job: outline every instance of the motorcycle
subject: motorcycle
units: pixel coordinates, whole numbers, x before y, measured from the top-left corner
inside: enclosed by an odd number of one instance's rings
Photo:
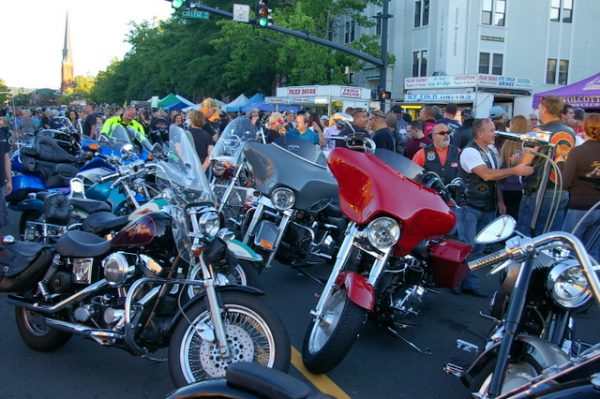
[[[227,368],[225,378],[215,379],[196,383],[179,389],[168,395],[166,399],[188,399],[201,397],[222,398],[269,399],[333,399],[333,397],[322,393],[316,393],[305,383],[285,373],[253,363],[234,363]]]
[[[248,208],[255,204],[254,190],[252,180],[248,170],[245,166],[243,148],[249,142],[265,142],[261,131],[251,123],[250,119],[244,116],[236,118],[229,123],[221,134],[210,157],[210,172],[212,176],[211,185],[218,201],[218,210],[224,212],[226,223],[232,223],[235,227],[239,227],[241,218]]]
[[[492,398],[528,383],[539,376],[547,376],[544,370],[564,366],[581,352],[581,344],[575,346],[573,314],[588,305],[595,297],[600,300],[600,282],[582,243],[573,235],[563,232],[550,232],[534,238],[518,236],[508,239],[504,249],[469,263],[469,269],[476,270],[493,265],[492,274],[503,272],[501,286],[491,301],[491,314],[485,317],[494,321],[494,326],[485,341],[483,352],[466,368],[453,364],[446,364],[445,371],[461,378],[462,382],[480,397]],[[515,221],[508,216],[502,216],[483,229],[476,238],[477,243],[493,243],[508,238],[514,231]],[[465,350],[478,352],[477,346],[461,340],[459,347]]]
[[[219,274],[227,275],[236,262],[224,241],[218,237],[221,221],[213,206],[214,198],[198,160],[189,134],[182,131],[173,147],[177,152],[167,161],[157,161],[157,184],[172,205],[163,210],[142,216],[121,229],[110,241],[82,231],[67,231],[52,248],[38,243],[17,242],[4,236],[0,262],[2,273],[0,292],[10,292],[8,302],[15,306],[17,327],[24,342],[37,351],[51,351],[62,347],[74,333],[89,338],[103,345],[120,347],[135,355],[155,360],[168,360],[173,382],[178,387],[200,380],[224,376],[227,365],[239,361],[255,361],[264,365],[286,371],[290,361],[290,341],[284,326],[275,313],[257,297],[264,293],[255,288],[243,286],[217,285]],[[200,266],[201,280],[184,279],[188,267]],[[183,302],[184,293],[189,285],[202,289],[198,295]],[[168,358],[157,355],[156,350],[169,347]]]
[[[338,185],[327,169],[325,156],[314,144],[296,137],[282,137],[270,144],[248,143],[244,149],[244,156],[254,178],[255,188],[258,195],[257,206],[249,211],[245,217],[244,243],[252,245],[267,257],[264,266],[268,268],[274,258],[297,269],[310,277],[302,268],[307,266],[320,265],[331,261],[337,250],[337,242],[341,241],[341,235],[345,226],[345,222],[338,208],[331,204],[337,202]]]
[[[440,194],[407,177],[417,177],[420,167],[397,154],[383,149],[374,150],[373,141],[357,134],[345,138],[346,148],[336,147],[329,156],[328,164],[339,185],[340,207],[343,213],[350,221],[331,273],[321,294],[316,308],[311,312],[312,319],[305,334],[302,351],[303,364],[312,372],[323,373],[333,369],[344,357],[351,348],[368,316],[395,336],[422,353],[430,353],[401,336],[396,330],[410,326],[402,320],[409,315],[418,314],[418,306],[431,284],[449,288],[457,284],[466,274],[465,259],[472,248],[461,242],[443,238],[454,227],[455,217]]]

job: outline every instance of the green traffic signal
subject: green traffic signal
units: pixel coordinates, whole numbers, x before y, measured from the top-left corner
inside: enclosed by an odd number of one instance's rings
[[[268,0],[260,0],[258,6],[258,22],[259,26],[264,27],[265,27],[272,24],[272,19],[270,15],[271,11],[271,9],[269,9]]]
[[[172,7],[175,9],[180,9],[185,4],[185,0],[172,0]]]

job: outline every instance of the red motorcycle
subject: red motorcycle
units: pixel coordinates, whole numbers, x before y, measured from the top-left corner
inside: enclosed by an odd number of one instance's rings
[[[351,348],[368,316],[379,325],[386,327],[393,334],[421,352],[428,353],[399,335],[397,329],[409,326],[403,320],[407,315],[418,314],[418,306],[429,287],[435,285],[448,288],[455,286],[467,273],[465,259],[471,251],[471,247],[461,242],[443,238],[455,226],[455,216],[439,193],[414,180],[422,174],[423,170],[406,158],[387,150],[358,152],[345,148],[335,148],[328,158],[329,168],[339,183],[340,209],[350,221],[331,274],[323,290],[304,339],[302,357],[306,368],[315,373],[324,373],[334,368]]]

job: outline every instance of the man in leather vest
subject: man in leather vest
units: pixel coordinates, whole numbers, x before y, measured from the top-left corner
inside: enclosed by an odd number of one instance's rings
[[[520,162],[532,165],[535,171],[533,175],[523,179],[523,195],[520,205],[517,229],[524,234],[536,236],[543,233],[554,204],[558,207],[553,222],[549,227],[548,231],[561,230],[569,197],[567,191],[561,191],[563,187],[557,186],[560,182],[554,172],[549,173],[545,191],[542,196],[541,208],[533,232],[531,226],[533,217],[536,207],[536,202],[538,191],[544,178],[544,171],[546,162],[545,158],[534,155],[538,148],[534,148],[532,152],[526,152],[521,157]],[[539,107],[539,114],[542,125],[534,130],[546,131],[551,133],[550,142],[555,145],[554,161],[562,172],[567,157],[571,149],[575,147],[576,137],[572,129],[562,123],[560,117],[563,110],[564,104],[561,98],[557,96],[544,96],[541,100]],[[539,150],[540,154],[548,154],[548,147],[544,147]],[[554,195],[555,187],[561,195],[556,199]]]
[[[459,210],[458,236],[460,240],[472,246],[474,249],[469,258],[476,259],[480,257],[484,249],[484,245],[475,245],[475,235],[494,219],[497,211],[502,214],[507,212],[503,202],[501,192],[497,187],[497,181],[513,175],[526,176],[533,173],[533,168],[522,163],[510,168],[499,169],[499,161],[490,147],[494,144],[496,134],[493,122],[489,119],[476,119],[473,125],[473,140],[462,151],[460,155],[460,174],[466,182],[466,203]],[[484,296],[480,291],[478,277],[471,272],[460,285],[452,289],[452,293],[459,294],[462,287],[463,292],[477,296]]]
[[[458,176],[459,166],[459,154],[460,150],[457,147],[450,144],[450,134],[448,126],[442,123],[437,123],[432,130],[432,135],[433,143],[426,146],[418,151],[411,160],[421,166],[427,171],[432,171],[438,174],[442,179],[445,185],[448,185],[452,180]]]

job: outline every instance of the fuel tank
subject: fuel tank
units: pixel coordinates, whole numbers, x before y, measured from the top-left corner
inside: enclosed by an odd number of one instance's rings
[[[134,220],[122,228],[120,231],[116,233],[112,240],[112,246],[119,249],[144,247],[145,250],[159,250],[164,251],[170,248],[175,249],[175,244],[173,238],[171,227],[172,219],[170,215],[164,212],[153,212],[142,216]]]

